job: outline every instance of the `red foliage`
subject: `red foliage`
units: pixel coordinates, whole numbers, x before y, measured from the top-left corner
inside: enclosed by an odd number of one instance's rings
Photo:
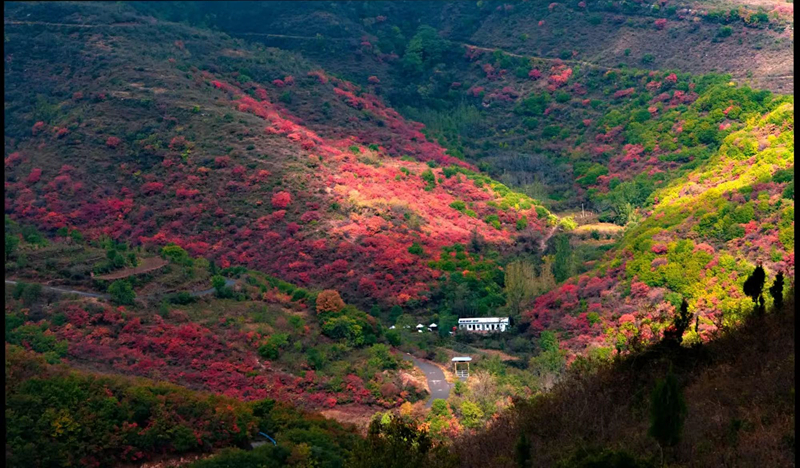
[[[641,298],[646,297],[650,290],[649,286],[642,282],[638,282],[634,281],[631,285],[631,293],[632,297]]]
[[[169,145],[169,149],[176,151],[182,150],[186,148],[188,144],[186,139],[182,136],[177,136],[172,139]]]
[[[614,98],[618,98],[625,97],[631,95],[635,93],[635,88],[631,87],[623,90],[616,91],[613,96]]]
[[[106,141],[106,146],[110,148],[115,148],[121,143],[121,139],[117,137],[113,136],[110,136]]]
[[[371,84],[378,84],[380,83],[380,79],[376,76],[371,76],[368,78],[368,82]]]
[[[323,70],[317,70],[319,71],[314,71],[308,72],[307,76],[317,78],[320,84],[325,84],[329,81]]]
[[[219,157],[215,157],[215,166],[218,168],[223,168],[228,167],[231,163],[231,158],[228,156],[223,156]]]
[[[667,246],[663,244],[654,244],[651,248],[651,252],[658,254],[665,254],[667,251]]]
[[[42,132],[44,129],[46,125],[43,121],[37,121],[32,128],[32,133],[34,136]]]
[[[14,152],[4,159],[5,167],[8,168],[15,166],[21,161],[22,161],[22,155],[18,152]]]
[[[551,84],[547,87],[552,91],[566,84],[572,74],[572,69],[560,64],[552,67],[550,71],[551,74],[548,78],[548,82]]]
[[[42,171],[40,168],[34,168],[30,173],[27,178],[26,180],[28,184],[34,184],[38,182],[39,181],[41,177]]]
[[[655,20],[654,24],[656,29],[659,30],[663,30],[667,24],[667,20],[663,18],[662,18]]]
[[[142,185],[141,190],[144,195],[150,195],[158,193],[161,193],[164,187],[164,184],[159,182],[149,182]]]
[[[483,92],[484,92],[485,88],[481,86],[473,86],[468,90],[468,94],[472,95],[474,97],[480,97]]]
[[[541,72],[537,69],[533,69],[529,71],[528,76],[530,78],[533,80],[538,80],[542,76]]]
[[[291,202],[292,198],[290,192],[282,191],[275,194],[271,199],[271,203],[274,208],[286,208]]]

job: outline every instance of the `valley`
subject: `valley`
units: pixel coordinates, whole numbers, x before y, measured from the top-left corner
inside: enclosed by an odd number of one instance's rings
[[[245,466],[343,467],[710,466],[794,466],[793,409],[794,182],[792,4],[775,1],[591,1],[502,3],[482,2],[10,2],[4,5],[5,138],[6,460],[10,466]],[[659,391],[672,385],[669,410],[683,424],[672,438],[658,432]],[[458,328],[460,318],[508,317],[509,331],[483,334]],[[470,377],[460,380],[451,373],[453,356],[471,356]],[[260,431],[278,440],[250,450],[249,441]],[[498,450],[480,452],[478,440],[489,440]]]

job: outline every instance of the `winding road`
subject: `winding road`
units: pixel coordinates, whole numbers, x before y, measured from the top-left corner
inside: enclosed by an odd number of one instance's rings
[[[406,360],[412,361],[415,366],[422,370],[426,374],[427,382],[430,392],[430,396],[424,407],[430,408],[435,399],[447,399],[449,395],[451,386],[446,380],[444,373],[439,367],[428,362],[420,360],[407,353],[401,357]]]

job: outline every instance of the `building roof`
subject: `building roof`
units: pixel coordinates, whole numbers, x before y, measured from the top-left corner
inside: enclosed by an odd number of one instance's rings
[[[419,324],[415,327],[418,328],[424,328],[424,325],[423,324]]]
[[[433,323],[428,326],[431,328],[436,328],[438,327],[437,324]]]
[[[454,362],[468,362],[472,361],[472,358],[470,357],[453,357],[451,361]]]
[[[461,318],[457,321],[460,323],[492,323],[505,322],[509,322],[509,317],[473,317],[469,318]]]

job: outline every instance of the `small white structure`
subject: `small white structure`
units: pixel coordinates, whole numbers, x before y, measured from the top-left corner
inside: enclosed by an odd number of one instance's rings
[[[462,318],[458,320],[458,329],[470,332],[485,333],[504,332],[510,327],[510,321],[509,317],[484,317],[480,318]]]
[[[394,329],[397,327],[393,325],[390,327],[388,328],[390,329]]]
[[[434,331],[439,327],[434,323],[433,323],[428,326],[429,331]]]
[[[423,324],[418,324],[416,327],[417,331],[420,333],[422,333],[425,327]]]
[[[469,376],[469,363],[473,359],[470,357],[455,357],[451,360],[454,365],[454,372],[456,376],[463,380]],[[459,363],[466,363],[467,365],[466,369],[463,368],[459,369],[458,366]]]

